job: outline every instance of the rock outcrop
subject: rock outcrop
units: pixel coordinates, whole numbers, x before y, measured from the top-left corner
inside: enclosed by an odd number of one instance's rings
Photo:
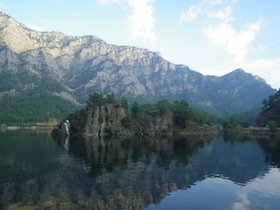
[[[61,136],[80,135],[94,136],[103,135],[113,135],[117,132],[123,131],[122,123],[122,119],[127,116],[124,109],[118,105],[114,104],[106,104],[100,107],[96,106],[92,108],[88,109],[83,109],[77,112],[72,115],[66,120],[60,124],[58,128],[54,129],[53,134]],[[69,124],[69,133],[65,132],[66,129]]]

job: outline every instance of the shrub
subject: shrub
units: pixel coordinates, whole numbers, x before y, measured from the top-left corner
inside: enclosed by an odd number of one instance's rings
[[[111,135],[113,135],[113,130],[111,126],[106,126],[104,129],[104,133]]]
[[[274,121],[269,121],[268,124],[268,128],[269,128],[271,132],[273,132],[277,131],[277,123]]]

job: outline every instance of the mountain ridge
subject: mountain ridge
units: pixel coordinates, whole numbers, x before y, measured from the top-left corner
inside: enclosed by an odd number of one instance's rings
[[[118,97],[125,96],[134,100],[144,99],[149,101],[164,99],[176,100],[185,99],[193,106],[223,115],[228,115],[243,109],[247,110],[261,106],[261,101],[276,91],[262,79],[256,79],[257,77],[242,70],[234,71],[220,77],[216,76],[205,76],[183,64],[177,65],[162,58],[159,53],[133,46],[122,46],[112,45],[97,37],[89,35],[85,36],[71,36],[58,32],[40,32],[32,30],[3,13],[0,13],[0,74],[9,74],[11,78],[15,76],[38,78],[42,81],[48,82],[48,80],[58,82],[60,87],[56,90],[52,89],[49,93],[73,102],[77,104],[83,104],[87,100],[87,96],[93,92],[97,91],[107,94],[113,91]],[[41,85],[31,81],[23,82],[19,79],[18,83],[19,89],[0,87],[0,95],[10,91],[19,93],[24,90],[29,91]],[[6,94],[12,98],[11,94]],[[258,92],[257,96],[254,91]]]

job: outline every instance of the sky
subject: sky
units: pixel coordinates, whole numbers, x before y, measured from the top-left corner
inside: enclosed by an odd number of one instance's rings
[[[0,0],[0,10],[31,29],[42,31],[56,31],[75,36],[92,35],[99,37],[110,44],[121,45],[130,45],[159,52],[163,58],[176,64],[183,64],[194,70],[206,75],[213,75],[220,76],[228,73],[236,69],[241,68],[248,72],[261,77],[274,88],[280,89],[280,81],[280,1],[276,0]]]

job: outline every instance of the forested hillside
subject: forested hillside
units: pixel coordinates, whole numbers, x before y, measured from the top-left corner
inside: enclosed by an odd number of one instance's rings
[[[0,82],[0,119],[0,123],[6,123],[13,124],[35,122],[39,122],[54,121],[62,119],[63,117],[76,110],[79,106],[75,103],[58,96],[54,94],[55,91],[60,92],[65,91],[65,88],[58,82],[52,79],[48,79],[40,78],[24,72],[20,74],[15,74],[8,72],[1,73]]]
[[[269,96],[269,98],[264,100],[263,101],[263,108],[261,112],[258,117],[257,121],[257,125],[261,126],[265,126],[266,125],[270,122],[270,123],[274,123],[279,126],[280,126],[280,89],[279,89],[276,94]]]
[[[35,122],[41,122],[56,121],[61,119],[65,116],[71,113],[79,107],[73,103],[69,102],[69,101],[53,95],[45,93],[46,94],[37,95],[13,97],[10,97],[0,101],[0,123],[17,124]]]

